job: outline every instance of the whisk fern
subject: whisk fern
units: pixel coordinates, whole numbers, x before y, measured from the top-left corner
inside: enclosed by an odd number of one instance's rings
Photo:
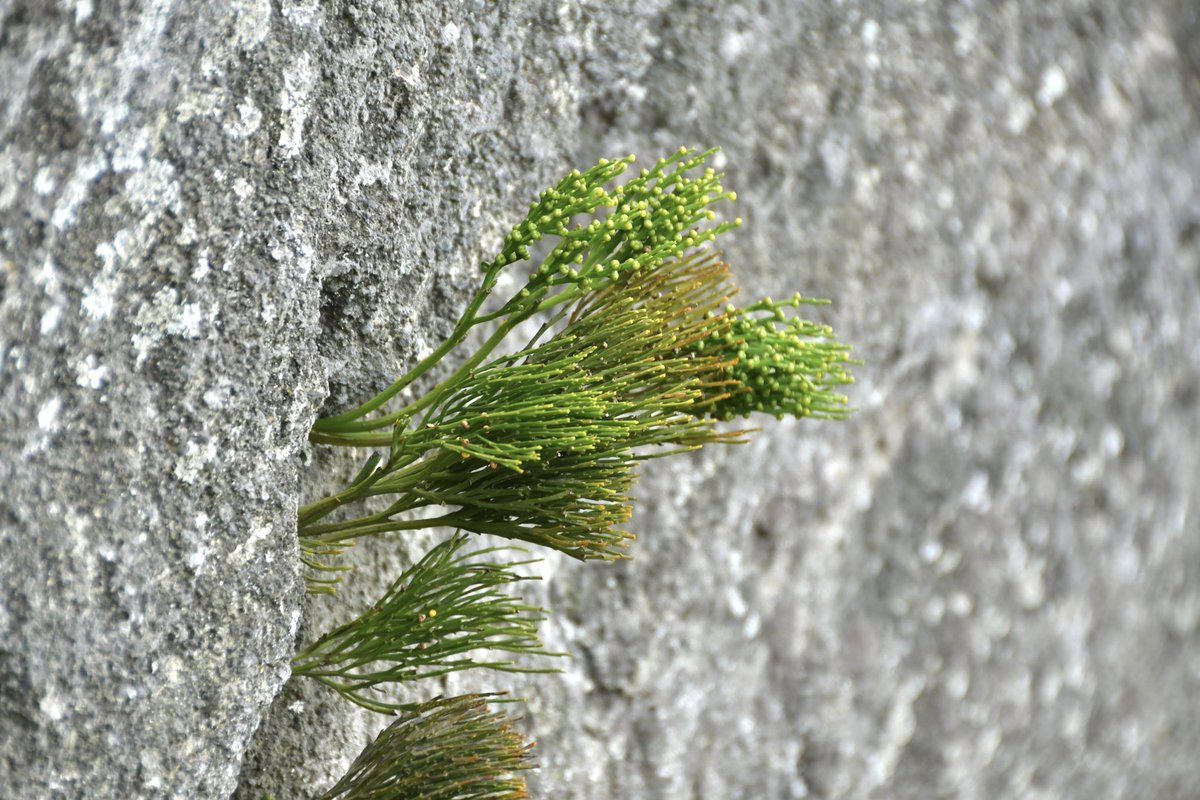
[[[729,265],[708,244],[742,220],[717,221],[712,205],[737,198],[703,162],[714,152],[683,149],[619,184],[633,156],[572,172],[534,201],[526,217],[508,233],[496,257],[482,264],[480,285],[445,342],[384,390],[358,406],[315,421],[311,442],[371,450],[358,474],[343,490],[303,506],[297,515],[302,557],[311,593],[331,593],[346,571],[338,556],[359,538],[441,526],[460,530],[403,574],[369,612],[318,639],[295,657],[294,672],[318,679],[353,702],[376,711],[403,713],[325,797],[524,797],[524,781],[512,776],[528,766],[528,749],[479,696],[406,705],[388,697],[388,686],[474,667],[534,671],[509,656],[550,655],[537,639],[536,625],[544,613],[504,592],[520,580],[513,569],[524,562],[493,562],[494,548],[462,556],[465,532],[495,535],[557,550],[577,558],[610,560],[627,557],[637,464],[714,443],[737,443],[748,433],[718,423],[753,414],[840,419],[849,413],[841,387],[851,382],[849,348],[835,340],[831,328],[793,316],[801,306],[825,303],[800,296],[737,307]],[[508,297],[495,297],[501,275],[538,249],[545,253]],[[435,385],[413,392],[443,362],[457,365]],[[516,332],[535,325],[535,335],[518,341]]]
[[[480,660],[469,654],[483,649],[513,654],[554,655],[543,648],[537,636],[537,623],[543,618],[544,610],[522,603],[502,589],[523,579],[512,570],[529,561],[496,563],[483,558],[498,551],[497,547],[461,554],[467,536],[458,535],[432,549],[393,583],[384,596],[364,614],[324,635],[293,657],[293,673],[317,679],[354,703],[376,711],[412,710],[415,705],[394,702],[377,690],[395,684],[436,677],[469,668],[482,667],[506,671],[539,671],[498,656]]]
[[[350,444],[336,434],[388,428],[409,419],[436,400],[439,390],[453,385],[487,358],[514,328],[531,317],[619,283],[624,277],[680,256],[740,223],[740,219],[706,227],[715,217],[708,205],[735,195],[722,189],[718,175],[710,169],[693,178],[686,173],[701,165],[714,150],[699,153],[684,148],[622,185],[610,185],[636,159],[603,160],[585,173],[574,170],[532,204],[526,218],[507,235],[500,253],[491,261],[482,264],[482,283],[446,341],[381,393],[351,410],[315,422],[312,440]],[[498,321],[498,328],[450,377],[419,399],[395,411],[366,419],[459,347],[474,327]],[[530,246],[548,236],[560,240],[528,278],[524,286],[493,312],[483,313],[482,308],[496,286],[502,271],[515,262],[530,259]]]
[[[631,534],[620,527],[629,517],[637,461],[739,436],[718,430],[697,414],[723,397],[725,355],[697,353],[695,346],[729,327],[725,316],[713,313],[729,296],[728,267],[713,255],[694,255],[631,274],[622,284],[594,292],[558,314],[522,351],[496,359],[440,387],[417,426],[385,432],[356,431],[343,434],[343,443],[389,448],[387,459],[373,459],[368,471],[345,491],[300,510],[300,536],[313,560],[333,547],[359,536],[440,525],[499,535],[557,549],[577,557],[610,559],[622,556]],[[351,501],[382,495],[392,498],[391,504],[377,513],[331,523],[320,521],[327,513]],[[411,516],[427,508],[454,508],[433,516]]]
[[[523,772],[531,768],[531,745],[499,714],[488,709],[488,701],[496,698],[485,695],[467,695],[458,697],[434,699],[406,711],[360,754],[344,777],[322,796],[321,800],[391,800],[395,798],[423,798],[427,800],[516,800],[527,797]]]
[[[770,414],[781,420],[784,416],[842,419],[848,417],[847,399],[836,388],[854,381],[845,366],[855,363],[848,358],[849,348],[833,339],[832,328],[795,317],[788,317],[783,309],[795,309],[802,305],[824,305],[829,301],[805,298],[796,292],[790,299],[778,302],[767,298],[744,308],[728,305],[725,310],[729,324],[719,331],[715,331],[693,345],[697,353],[720,353],[729,389],[712,398],[707,413],[722,421],[757,413]]]

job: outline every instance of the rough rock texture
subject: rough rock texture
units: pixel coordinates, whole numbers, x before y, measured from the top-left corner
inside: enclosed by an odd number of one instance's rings
[[[837,299],[823,315],[867,362],[852,393],[861,411],[849,424],[767,423],[753,444],[656,464],[644,476],[635,561],[610,567],[549,558],[536,596],[556,609],[545,639],[576,654],[559,677],[468,676],[427,691],[514,687],[530,699],[524,714],[543,766],[533,785],[540,797],[1183,797],[1200,781],[1200,509],[1200,150],[1200,15],[1187,0],[1044,3],[780,2],[496,3],[146,0],[127,4],[0,0],[0,663],[0,768],[7,797],[307,797],[331,783],[382,723],[308,684],[284,681],[294,644],[368,602],[425,541],[361,547],[357,574],[338,600],[305,601],[295,555],[295,505],[350,475],[355,461],[304,444],[314,414],[377,390],[452,324],[474,272],[531,196],[562,171],[600,156],[719,143],[745,225],[725,246],[748,295],[804,291]]]

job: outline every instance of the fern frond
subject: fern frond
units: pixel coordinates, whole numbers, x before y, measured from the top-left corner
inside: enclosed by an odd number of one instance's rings
[[[489,709],[490,695],[467,695],[430,701],[405,712],[359,755],[346,775],[320,800],[399,800],[418,797],[427,800],[515,800],[528,797],[523,772],[533,767],[531,752],[533,744],[525,741],[504,716]]]
[[[389,700],[383,692],[388,686],[479,667],[507,671],[536,672],[554,671],[524,666],[507,657],[481,655],[485,650],[516,655],[559,656],[543,648],[536,629],[545,612],[504,592],[505,587],[526,579],[512,570],[531,561],[496,562],[487,558],[505,547],[459,553],[468,537],[460,534],[434,547],[417,563],[403,573],[373,607],[359,617],[329,632],[297,654],[293,661],[293,673],[314,678],[361,706],[384,713],[417,706]]]

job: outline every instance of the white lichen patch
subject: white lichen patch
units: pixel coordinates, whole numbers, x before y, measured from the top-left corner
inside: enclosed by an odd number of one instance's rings
[[[821,159],[825,172],[830,184],[835,188],[841,188],[845,183],[850,164],[850,152],[843,138],[839,136],[829,136],[818,145],[818,153]]]
[[[81,302],[81,307],[85,315],[95,321],[102,321],[108,319],[112,314],[114,308],[116,294],[119,287],[119,276],[102,274],[97,276],[93,283],[85,292]]]
[[[1010,134],[1021,135],[1026,131],[1036,113],[1036,109],[1032,98],[1025,91],[1014,86],[1010,80],[1003,76],[999,76],[996,81],[994,92],[1004,117],[1004,126]]]
[[[44,402],[40,407],[37,416],[37,423],[40,430],[49,434],[58,428],[58,415],[61,409],[61,399],[55,396]]]
[[[269,0],[240,0],[229,7],[234,15],[233,36],[232,46],[240,50],[252,50],[265,40],[270,30],[271,6]]]
[[[174,323],[168,326],[168,332],[188,338],[195,339],[200,337],[201,325],[203,318],[202,307],[197,303],[186,303],[180,306],[180,313]]]
[[[391,157],[380,163],[371,163],[360,156],[359,161],[359,171],[355,182],[362,186],[367,186],[377,183],[386,185],[391,179],[393,163]]]
[[[117,233],[111,242],[103,242],[97,245],[95,252],[101,263],[101,270],[85,293],[81,301],[81,307],[85,316],[95,322],[104,321],[112,315],[122,279],[117,268],[128,259],[133,246],[133,234],[126,229]]]
[[[227,405],[234,392],[233,384],[228,379],[221,379],[216,386],[205,391],[202,397],[206,406],[215,409],[224,409]]]
[[[215,461],[217,454],[217,446],[211,441],[202,442],[194,440],[189,440],[184,447],[184,453],[176,462],[173,469],[174,476],[185,483],[194,484],[199,478],[205,467]]]
[[[209,118],[218,116],[223,108],[226,95],[223,90],[210,89],[202,91],[196,91],[186,96],[176,107],[175,111],[176,121],[182,124],[197,118]]]
[[[118,137],[121,132],[129,126],[130,109],[127,103],[119,101],[108,103],[101,101],[100,130],[107,137]]]
[[[44,715],[49,719],[55,722],[61,721],[67,715],[67,704],[64,700],[57,692],[52,689],[45,694],[39,701],[39,708]]]
[[[280,108],[283,113],[282,126],[280,133],[279,144],[285,158],[293,158],[299,156],[303,147],[303,127],[310,111],[309,94],[314,79],[314,75],[309,54],[303,53],[283,72],[283,86],[280,97]]]
[[[260,318],[265,323],[270,324],[275,322],[278,316],[278,307],[276,303],[263,295],[261,302]]]
[[[35,284],[40,287],[49,295],[57,293],[61,286],[57,264],[52,254],[48,254],[39,266],[32,271],[31,276]]]
[[[416,87],[420,86],[422,82],[419,63],[414,63],[405,68],[399,66],[393,71],[392,76],[401,80],[410,87]]]
[[[166,685],[176,685],[182,682],[184,675],[184,661],[178,656],[173,654],[166,657],[162,662],[156,661],[152,662],[151,669],[153,673],[160,674],[163,681]]]
[[[131,173],[126,180],[125,188],[131,202],[136,207],[140,208],[143,214],[143,222],[139,227],[144,227],[155,223],[165,208],[177,216],[181,211],[181,188],[176,176],[175,168],[168,162],[162,159],[152,158],[147,161],[144,167]]]
[[[165,286],[155,295],[154,299],[139,310],[135,319],[139,331],[132,336],[132,343],[137,353],[136,363],[140,368],[150,351],[160,343],[165,336],[171,335],[195,340],[200,337],[204,320],[203,310],[199,303],[179,303],[176,289]]]
[[[182,531],[184,540],[188,543],[189,549],[185,556],[185,563],[194,574],[200,574],[207,562],[210,552],[208,541],[208,530],[209,516],[203,512],[198,512],[194,518],[195,529],[188,528]]]
[[[271,527],[259,520],[252,528],[246,540],[236,548],[232,555],[232,560],[236,563],[244,563],[254,556],[271,533]]]
[[[100,389],[109,382],[111,375],[110,369],[99,361],[96,355],[90,353],[87,357],[73,366],[76,376],[76,384],[81,387],[96,390]]]
[[[872,70],[878,69],[881,63],[877,45],[881,29],[879,23],[872,19],[867,19],[862,26],[860,35],[866,51],[865,62],[868,68]]]
[[[211,271],[211,267],[210,258],[211,252],[209,248],[203,248],[196,257],[196,264],[192,272],[192,278],[196,281],[201,281],[209,275]]]
[[[6,148],[0,151],[0,209],[5,209],[11,206],[17,197],[19,192],[18,177],[20,173],[16,160],[9,155],[10,150]]]
[[[721,56],[726,62],[733,63],[740,59],[748,48],[750,44],[748,35],[735,29],[731,28],[726,30],[719,47]]]
[[[242,100],[236,107],[236,114],[224,125],[227,135],[236,140],[243,140],[255,132],[261,123],[263,115],[255,103],[248,97]]]
[[[181,246],[188,247],[199,242],[199,230],[194,218],[189,218],[183,220],[177,241]]]
[[[307,281],[312,271],[315,261],[315,250],[308,241],[304,231],[285,223],[281,228],[279,235],[268,242],[268,253],[275,262],[287,265],[295,282],[301,284]]]
[[[94,5],[93,0],[76,0],[67,7],[74,6],[74,20],[77,25],[89,20],[94,12]]]
[[[82,163],[68,180],[51,215],[51,223],[58,230],[63,230],[74,223],[77,210],[86,198],[94,181],[105,170],[105,161],[99,157]]]
[[[1068,87],[1067,78],[1062,68],[1054,63],[1043,72],[1036,98],[1038,106],[1042,108],[1048,108],[1066,94]]]
[[[135,129],[126,131],[124,135],[118,138],[116,148],[112,155],[111,163],[112,171],[120,173],[131,172],[144,168],[154,145],[155,132],[150,125],[143,125]]]
[[[963,506],[973,512],[980,514],[987,514],[991,508],[991,489],[989,476],[983,471],[976,471],[971,477],[962,492],[961,499]]]
[[[866,784],[871,790],[888,785],[892,778],[903,754],[916,730],[915,702],[925,690],[925,676],[917,676],[908,679],[898,686],[879,738],[877,750],[869,755]]]
[[[189,568],[195,573],[199,573],[202,569],[207,560],[208,554],[208,549],[203,543],[199,543],[195,548],[188,552],[185,558],[185,562]]]
[[[35,175],[33,184],[35,193],[44,196],[52,194],[56,187],[56,180],[53,171],[50,167],[42,167]]]
[[[62,400],[57,396],[52,396],[40,405],[36,414],[37,434],[29,437],[26,446],[21,450],[24,458],[33,458],[40,452],[47,450],[53,437],[61,427],[59,416],[62,406]]]
[[[54,305],[45,310],[41,318],[39,325],[39,331],[42,336],[46,336],[54,332],[58,327],[62,318],[62,307],[58,305]]]
[[[291,1],[285,0],[282,6],[281,14],[288,22],[298,27],[304,28],[318,26],[321,19],[319,4],[316,0],[310,0],[306,2]]]

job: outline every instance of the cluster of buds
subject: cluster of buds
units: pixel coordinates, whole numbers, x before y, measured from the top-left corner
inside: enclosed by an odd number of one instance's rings
[[[526,218],[509,233],[498,257],[482,266],[489,273],[516,261],[530,259],[530,246],[545,236],[558,237],[558,243],[532,272],[525,287],[498,313],[508,315],[525,306],[541,310],[616,284],[641,271],[684,256],[741,223],[740,219],[710,225],[717,217],[709,206],[719,201],[736,199],[735,193],[725,191],[715,170],[705,169],[697,176],[689,175],[715,151],[699,153],[683,147],[671,157],[660,159],[650,168],[620,185],[607,185],[636,160],[633,155],[614,161],[602,160],[587,173],[571,172],[559,185],[543,193]]]
[[[857,362],[849,358],[849,347],[834,340],[832,328],[784,313],[786,309],[795,309],[803,305],[823,305],[829,301],[806,298],[797,293],[787,300],[777,302],[768,297],[742,309],[728,304],[724,312],[730,323],[694,345],[695,352],[702,354],[720,354],[725,363],[723,370],[729,390],[712,404],[706,413],[722,421],[764,412],[781,420],[784,416],[841,419],[849,416],[848,399],[835,388],[854,382],[846,367]]]

